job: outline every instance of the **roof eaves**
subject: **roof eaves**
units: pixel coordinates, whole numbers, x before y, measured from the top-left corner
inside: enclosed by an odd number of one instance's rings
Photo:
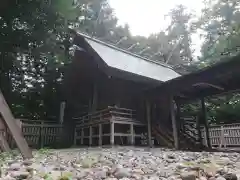
[[[111,44],[109,44],[100,40],[90,36],[84,33],[75,31],[77,34],[83,37],[91,40],[104,45],[117,50],[122,52],[136,57],[152,63],[163,66],[164,67],[174,70],[172,67],[164,63],[159,62],[155,61],[149,59],[138,55],[123,49],[117,47]]]

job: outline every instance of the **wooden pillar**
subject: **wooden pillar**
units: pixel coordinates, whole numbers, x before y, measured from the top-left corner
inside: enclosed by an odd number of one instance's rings
[[[135,138],[134,129],[134,125],[132,124],[130,124],[130,128],[131,138],[131,145],[134,145],[135,143]]]
[[[147,118],[146,116],[147,120],[148,132],[148,144],[151,148],[153,146],[152,142],[152,138],[151,133],[152,132],[151,129],[151,105],[149,100],[147,100],[146,103],[146,112]]]
[[[64,115],[66,103],[65,102],[61,102],[60,104],[60,108],[59,121],[60,124],[63,124],[64,119]]]
[[[89,146],[93,145],[92,144],[92,126],[90,126],[89,129]]]
[[[102,124],[99,124],[99,143],[98,141],[99,146],[102,146]]]
[[[84,128],[82,128],[81,131],[81,145],[85,144],[84,143]]]
[[[111,121],[110,124],[110,143],[113,147],[114,145],[114,135],[115,137],[114,130],[114,121]]]
[[[170,100],[170,111],[172,123],[173,133],[174,142],[174,146],[177,150],[179,148],[179,144],[178,133],[178,128],[175,115],[175,106],[173,97],[171,97]]]
[[[206,108],[204,98],[201,98],[201,102],[202,112],[202,116],[205,129],[206,133],[207,146],[210,148],[211,148],[211,145],[209,135],[208,123],[206,115]]]
[[[176,101],[176,106],[177,110],[176,115],[176,120],[177,124],[178,134],[180,133],[180,130],[182,130],[182,126],[183,124],[181,120],[181,114],[180,103]]]
[[[201,146],[203,145],[202,139],[201,126],[200,119],[201,118],[197,117],[196,121],[198,136],[198,140]]]

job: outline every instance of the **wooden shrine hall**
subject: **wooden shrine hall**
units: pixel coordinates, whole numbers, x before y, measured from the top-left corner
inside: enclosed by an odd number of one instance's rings
[[[71,31],[74,36],[74,43],[76,47],[74,59],[72,63],[68,65],[64,82],[63,91],[63,99],[66,103],[63,139],[64,143],[70,145],[102,145],[109,144],[113,145],[117,144],[122,145],[138,145],[146,143],[151,146],[154,144],[178,148],[194,147],[199,148],[206,146],[210,147],[210,142],[204,145],[201,143],[202,134],[201,136],[200,125],[205,127],[206,131],[206,135],[208,138],[208,126],[206,118],[206,111],[204,97],[223,93],[239,89],[239,73],[236,72],[239,66],[238,56],[234,59],[197,72],[182,76],[167,65],[144,58],[121,49],[84,34]],[[181,105],[193,99],[197,99],[201,100],[201,119],[195,118],[195,127],[189,127],[181,117]],[[69,142],[69,134],[72,140]]]
[[[73,43],[77,46],[74,59],[72,63],[67,68],[64,86],[64,91],[66,105],[64,122],[69,132],[75,132],[74,138],[74,144],[79,145],[125,144],[141,144],[141,142],[151,130],[146,127],[148,122],[146,118],[148,112],[146,108],[146,100],[143,96],[143,92],[148,89],[158,86],[162,83],[179,76],[172,68],[167,65],[147,59],[118,48],[114,46],[80,33],[75,33],[75,35]],[[66,132],[67,136],[70,134]]]

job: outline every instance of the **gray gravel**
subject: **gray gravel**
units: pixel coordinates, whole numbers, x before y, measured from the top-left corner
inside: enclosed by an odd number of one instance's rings
[[[126,180],[181,180],[235,180],[240,179],[240,157],[238,153],[224,153],[192,152],[174,151],[170,149],[165,149],[155,148],[151,149],[127,147],[117,147],[113,148],[88,148],[57,150],[43,150],[34,152],[34,159],[23,160],[20,155],[1,154],[1,180],[23,179],[42,180],[40,179],[55,180],[60,179],[65,180],[69,179],[76,180],[119,180],[117,179]]]

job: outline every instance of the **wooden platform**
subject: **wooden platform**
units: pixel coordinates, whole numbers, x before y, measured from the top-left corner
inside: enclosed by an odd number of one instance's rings
[[[147,126],[143,123],[136,120],[135,115],[135,111],[130,109],[111,107],[109,106],[108,108],[96,112],[91,114],[89,114],[80,118],[76,118],[75,137],[74,141],[74,145],[79,145],[78,141],[80,140],[80,145],[85,145],[84,141],[87,139],[90,146],[94,144],[92,139],[97,139],[98,143],[97,142],[98,147],[103,145],[103,138],[109,138],[109,145],[115,145],[115,140],[117,137],[124,138],[128,138],[128,144],[134,145],[136,138],[141,138],[143,132],[139,133],[135,133],[135,130],[138,126],[143,128]],[[127,133],[125,128],[121,128],[117,129],[118,125],[123,125],[127,126],[129,131]]]

